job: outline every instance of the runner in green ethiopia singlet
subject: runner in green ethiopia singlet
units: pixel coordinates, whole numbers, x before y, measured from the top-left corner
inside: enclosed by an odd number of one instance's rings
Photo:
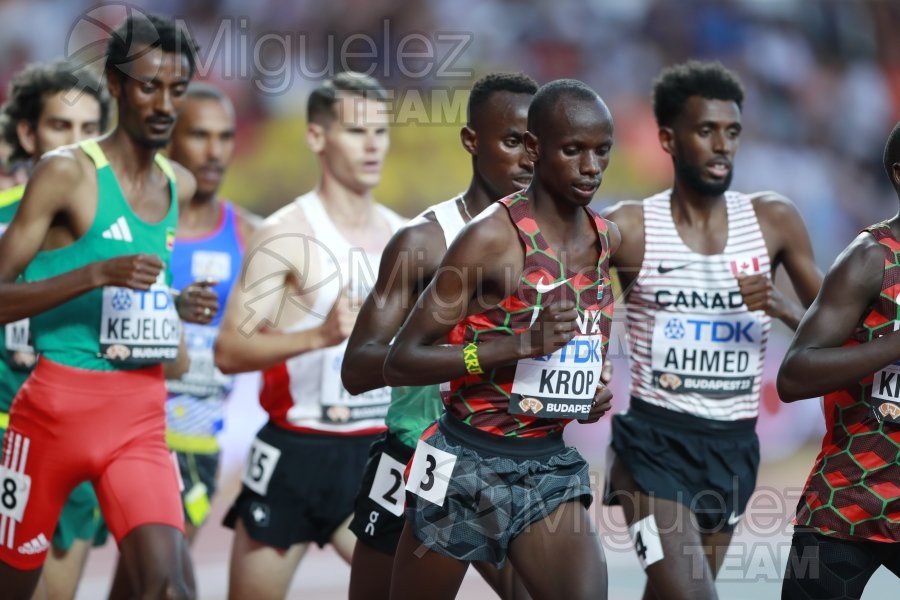
[[[27,328],[20,327],[21,321],[0,327],[0,430],[5,430],[8,423],[8,412],[13,399],[30,372],[31,365],[20,364],[14,360],[14,354],[17,346],[15,336],[24,330],[27,338]],[[12,220],[24,192],[24,184],[0,191],[0,237],[4,233],[7,226]],[[10,330],[11,339],[7,340],[7,330]]]
[[[171,202],[168,214],[158,223],[148,223],[134,213],[124,196],[109,162],[96,141],[90,140],[79,146],[93,161],[97,170],[98,202],[96,215],[90,229],[71,245],[53,250],[39,252],[25,270],[25,279],[31,281],[44,279],[74,270],[88,264],[121,255],[140,253],[157,255],[165,265],[156,283],[146,292],[109,286],[92,290],[32,318],[34,347],[43,357],[60,364],[85,369],[106,371],[150,365],[176,359],[180,335],[180,320],[168,288],[171,275],[168,267],[174,242],[177,219],[177,199],[174,174],[167,160],[158,154],[155,161],[169,179]]]

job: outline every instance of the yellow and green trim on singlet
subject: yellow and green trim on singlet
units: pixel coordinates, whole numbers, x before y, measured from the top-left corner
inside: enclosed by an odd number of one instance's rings
[[[0,326],[0,429],[5,430],[8,424],[8,412],[13,399],[30,372],[30,369],[25,369],[13,365],[6,347],[5,326]],[[0,225],[4,229],[12,220],[18,208],[24,193],[25,185],[19,185],[0,191]]]
[[[46,279],[77,269],[89,264],[118,256],[141,253],[157,255],[165,265],[167,285],[172,282],[169,266],[178,218],[178,206],[175,177],[171,165],[162,155],[156,154],[155,162],[169,180],[170,206],[164,218],[159,223],[148,223],[134,213],[123,193],[111,165],[96,140],[88,140],[78,145],[92,160],[97,172],[98,201],[96,213],[92,225],[86,233],[70,245],[57,249],[39,252],[25,270],[25,280],[32,281]],[[32,318],[32,335],[36,352],[48,359],[64,365],[88,370],[109,371],[135,368],[131,365],[114,364],[100,355],[100,336],[103,288],[96,288]],[[104,238],[102,234],[124,217],[131,234],[131,241]]]

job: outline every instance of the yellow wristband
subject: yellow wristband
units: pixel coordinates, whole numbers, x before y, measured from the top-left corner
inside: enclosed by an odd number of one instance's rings
[[[463,349],[463,359],[467,372],[472,375],[478,375],[484,373],[479,361],[477,351],[477,345],[473,342],[466,345]]]

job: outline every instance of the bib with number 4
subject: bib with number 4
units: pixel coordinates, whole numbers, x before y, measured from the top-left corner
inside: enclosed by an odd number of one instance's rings
[[[457,456],[432,446],[423,440],[419,440],[410,469],[406,490],[438,506],[443,506],[449,483],[452,478]]]

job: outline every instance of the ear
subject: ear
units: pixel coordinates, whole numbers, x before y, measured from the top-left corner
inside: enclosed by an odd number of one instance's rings
[[[117,100],[120,100],[123,90],[123,84],[124,78],[122,73],[116,68],[111,68],[106,70],[106,76],[107,86],[111,97]]]
[[[660,127],[658,131],[658,139],[663,150],[674,157],[675,144],[674,137],[674,130],[669,127]]]
[[[531,131],[526,131],[523,135],[523,140],[525,151],[529,161],[533,163],[533,164],[538,162],[540,154],[540,143],[538,138]]]
[[[324,150],[325,144],[325,127],[318,123],[309,123],[306,133],[307,145],[314,154],[319,154]]]
[[[892,182],[895,188],[900,189],[900,163],[896,162],[892,164],[891,173],[892,171]]]
[[[17,137],[20,144],[27,153],[32,156],[35,154],[37,148],[36,131],[34,127],[26,120],[20,120],[17,124],[16,129]]]
[[[477,156],[478,151],[477,136],[476,132],[468,125],[461,128],[460,133],[460,139],[463,146],[468,153],[473,156]]]

